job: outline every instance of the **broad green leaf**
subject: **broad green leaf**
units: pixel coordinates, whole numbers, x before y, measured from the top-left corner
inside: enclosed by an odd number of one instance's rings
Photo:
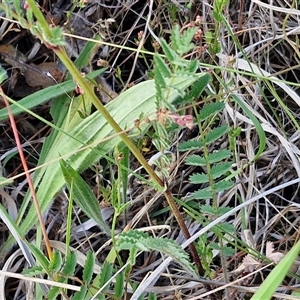
[[[271,272],[264,281],[263,281],[258,290],[252,297],[251,300],[260,300],[262,299],[267,300],[271,299],[273,294],[281,283],[289,271],[299,254],[300,250],[300,241],[298,241],[279,263]]]
[[[216,215],[216,209],[213,207],[209,205],[201,205],[201,213],[205,214]]]
[[[223,231],[229,233],[229,232],[233,233],[237,230],[236,229],[232,224],[225,223],[221,223],[223,224],[219,224],[219,228]],[[224,214],[225,213],[221,213],[219,212],[218,216],[220,216]]]
[[[95,53],[100,46],[101,44],[96,42],[90,41],[88,42],[87,42],[80,54],[79,56],[74,63],[77,68],[80,69],[89,65],[91,61],[91,60],[94,56],[93,53]],[[98,41],[102,40],[100,35],[93,37],[93,40]]]
[[[210,81],[211,77],[209,74],[204,74],[206,75],[202,77],[193,84],[189,93],[189,96],[191,100],[197,101],[202,93],[204,89]]]
[[[229,257],[234,256],[235,252],[235,249],[231,248],[233,247],[227,246],[222,246],[220,250],[221,250],[222,254]]]
[[[155,83],[157,88],[157,92],[159,96],[159,98],[162,98],[162,89],[166,88],[166,85],[165,78],[158,68],[155,68],[153,72],[155,80]]]
[[[117,251],[126,250],[130,250],[137,247],[136,245],[142,240],[149,238],[149,236],[148,234],[141,231],[133,230],[131,230],[127,232],[123,232],[120,234],[116,243],[116,247]]]
[[[90,218],[94,220],[105,233],[110,236],[110,230],[109,228],[103,219],[98,202],[90,187],[73,168],[62,159],[60,162],[61,169],[67,185],[69,190],[72,190],[74,199],[77,204]]]
[[[300,292],[298,291],[293,291],[291,295],[295,297],[298,297],[300,300]]]
[[[157,300],[157,298],[156,294],[153,293],[149,293],[148,300]]]
[[[92,298],[93,294],[97,292],[100,288],[102,292],[109,290],[110,286],[110,284],[106,284],[111,278],[113,274],[113,264],[109,263],[106,260],[101,267],[101,272],[96,277],[93,281],[89,290],[84,300],[88,300]],[[97,299],[101,300],[105,300],[106,299],[105,294],[102,293],[97,296]],[[105,287],[102,286],[106,285],[105,286]]]
[[[127,203],[127,199],[128,179],[130,167],[130,151],[123,141],[119,142],[121,143],[118,143],[114,150],[114,156],[120,169],[120,177],[119,179],[121,183],[123,204]]]
[[[192,199],[197,199],[199,200],[204,199],[208,199],[212,198],[213,191],[216,193],[230,189],[234,185],[233,182],[224,180],[223,180],[216,183],[215,184],[212,191],[212,187],[208,187],[201,189],[197,190],[192,196]]]
[[[188,65],[188,69],[190,73],[194,73],[197,72],[197,71],[199,67],[199,61],[195,59],[194,59],[190,61],[189,61]],[[210,76],[211,75],[207,74],[207,77],[210,78]],[[196,83],[192,85],[194,86],[193,87],[198,84]],[[203,79],[205,79],[205,76],[203,76]],[[204,82],[204,81],[205,80],[201,81]],[[205,85],[206,87],[206,84]]]

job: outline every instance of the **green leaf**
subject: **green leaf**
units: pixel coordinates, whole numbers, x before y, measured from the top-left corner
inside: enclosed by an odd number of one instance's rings
[[[219,162],[230,157],[232,155],[231,154],[230,150],[224,149],[220,150],[218,150],[208,155],[208,163],[212,165],[213,164],[217,162]],[[186,158],[185,162],[187,165],[200,166],[205,166],[206,164],[207,163],[205,158],[198,155],[191,155]]]
[[[72,167],[62,159],[60,162],[62,172],[69,190],[72,190],[75,201],[80,208],[92,219],[93,219],[106,234],[110,236],[111,234],[109,228],[103,219],[98,202],[90,187]]]
[[[257,131],[259,138],[259,148],[252,161],[254,161],[258,159],[263,152],[266,146],[266,137],[265,132],[262,127],[260,123],[253,113],[248,109],[248,108],[236,95],[232,94],[232,97],[245,112],[248,117],[250,118],[254,125]]]
[[[194,73],[198,70],[199,66],[199,61],[196,59],[192,59],[194,60],[190,60],[188,65],[187,68],[188,69],[190,73]],[[198,83],[193,84],[193,87],[201,82],[202,83],[203,83],[203,79],[197,82]],[[204,76],[202,77],[206,77],[210,78],[210,76],[211,75],[203,73],[205,74],[203,74]],[[205,85],[206,87],[206,84]],[[202,93],[202,90],[201,91]]]
[[[195,192],[194,193],[192,197],[194,199],[200,200],[211,199],[212,197],[212,192],[210,188],[211,187],[207,188],[206,188],[198,190]]]
[[[35,276],[39,275],[43,275],[45,274],[45,270],[40,266],[34,266],[32,267],[27,269],[23,269],[22,272],[23,275],[28,276],[34,277]]]
[[[49,272],[58,272],[58,270],[60,270],[62,266],[62,257],[60,252],[56,250],[56,251],[53,252],[53,256],[51,260],[48,268]]]
[[[156,54],[154,56],[154,70],[156,69],[160,72],[162,76],[166,78],[171,77],[171,71],[168,66],[160,55]]]
[[[295,297],[298,297],[300,300],[300,291],[293,291],[291,295]]]
[[[224,255],[229,257],[234,255],[235,254],[235,250],[231,247],[227,246],[222,246],[220,250],[222,251],[222,255],[223,253]]]
[[[95,261],[95,254],[90,250],[87,252],[86,259],[83,271],[83,279],[85,283],[85,284],[89,284],[92,278],[94,269]]]
[[[216,211],[215,208],[209,205],[201,205],[201,212],[204,214],[216,215]]]
[[[228,125],[222,125],[222,126],[214,128],[213,130],[208,133],[205,139],[206,144],[212,143],[213,142],[217,140],[221,137],[226,133],[227,133],[229,129]]]
[[[173,62],[178,58],[178,56],[174,50],[170,47],[164,39],[160,39],[160,41],[162,49],[168,60],[168,61]]]
[[[199,98],[204,89],[207,85],[211,78],[209,74],[207,74],[203,73],[201,77],[193,84],[189,92],[183,97],[178,97],[178,98],[174,100],[173,105],[184,105],[192,103],[193,101],[197,101]]]
[[[226,162],[228,163],[223,163],[216,165],[211,168],[211,176],[214,178],[212,179],[216,179],[220,177],[226,173],[230,170],[232,166],[232,162]]]
[[[252,297],[251,300],[260,300],[262,299],[267,300],[271,299],[273,294],[286,276],[295,261],[298,257],[300,250],[300,241],[298,241],[279,263],[264,280],[257,291]]]
[[[193,184],[197,184],[206,183],[209,181],[209,178],[207,174],[203,174],[197,173],[198,174],[194,174],[189,177],[189,181]]]
[[[196,199],[200,200],[211,199],[214,192],[216,193],[230,189],[234,185],[233,182],[224,180],[223,180],[216,183],[215,184],[212,191],[212,187],[208,187],[201,189],[197,190],[192,196],[191,199]]]
[[[56,286],[52,286],[47,295],[47,300],[56,300],[58,295],[59,295],[60,291],[60,288]]]
[[[206,161],[204,157],[201,157],[198,155],[193,154],[193,155],[188,156],[185,160],[185,162],[187,165],[198,166],[204,166],[206,165]]]
[[[84,299],[87,292],[87,287],[86,285],[82,285],[80,289],[80,291],[77,291],[72,298],[72,300],[80,300]]]
[[[100,276],[99,288],[104,286],[108,281],[109,280],[111,279],[113,271],[113,264],[109,263],[106,261],[102,264]],[[107,285],[103,290],[103,291],[107,291],[109,289],[109,285]]]
[[[159,70],[155,68],[153,72],[154,74],[154,78],[157,91],[157,98],[160,100],[164,99],[163,98],[163,89],[166,88],[166,85],[164,77],[160,72]]]
[[[149,238],[149,235],[143,232],[135,230],[131,230],[127,232],[122,232],[119,236],[119,237],[116,243],[116,249],[117,251],[126,250],[130,250],[137,247],[136,245],[140,242],[139,241]]]
[[[36,259],[47,274],[49,271],[49,266],[50,262],[43,252],[35,245],[30,243],[27,243],[28,246],[31,251],[31,252],[35,257]]]
[[[218,182],[217,182],[214,187],[215,191],[218,192],[225,191],[231,189],[233,187],[234,183],[230,181],[223,180]]]
[[[219,229],[220,229],[225,232],[230,233],[228,232],[233,233],[237,230],[235,228],[232,224],[225,223],[221,223],[223,224],[219,224]],[[220,216],[224,214],[225,213],[221,213],[219,212],[218,216]]]
[[[114,290],[114,296],[118,299],[122,299],[124,292],[125,275],[124,272],[122,272],[118,274],[115,279],[116,279]]]
[[[208,162],[211,164],[215,163],[228,158],[231,156],[231,151],[226,149],[221,149],[223,150],[218,150],[208,155]]]
[[[170,239],[162,238],[158,238],[154,237],[156,238],[149,238],[142,241],[143,247],[147,247],[149,249],[148,251],[154,250],[159,251],[171,257],[171,258],[193,274],[195,274],[195,271],[192,265],[186,252],[174,241]]]
[[[93,37],[93,41],[91,41],[87,42],[80,54],[74,63],[77,68],[80,69],[81,69],[87,66],[91,62],[91,58],[93,58],[94,54],[100,46],[102,44],[95,42],[94,41],[101,41],[101,36],[99,35]]]
[[[122,195],[123,203],[128,203],[127,199],[128,179],[130,167],[130,151],[123,141],[121,141],[121,142],[117,144],[114,150],[114,156],[118,162],[120,166],[121,170],[120,169],[121,176],[120,181],[121,179],[122,187]]]
[[[116,248],[118,251],[123,250],[130,250],[130,252],[136,255],[137,250],[146,251],[156,250],[168,255],[174,260],[191,272],[195,274],[195,272],[190,262],[189,261],[187,253],[175,242],[173,240],[161,238],[154,238],[150,237],[145,233],[135,230],[131,230],[127,232],[122,232],[119,236],[119,238],[116,243]],[[136,257],[131,257],[132,262]]]
[[[153,293],[149,293],[148,300],[157,300],[157,298],[155,294]]]
[[[69,255],[66,256],[66,261],[62,271],[62,274],[69,277],[74,276],[75,270],[77,263],[77,257],[75,252],[70,252]]]
[[[172,45],[175,51],[181,56],[194,48],[194,44],[190,42],[192,41],[197,30],[197,28],[187,28],[181,35],[179,25],[175,25],[171,31],[171,35]]]
[[[225,106],[225,104],[221,102],[218,102],[214,103],[209,103],[204,106],[201,110],[199,114],[199,117],[201,121],[203,121],[211,117],[217,113],[223,110]]]
[[[231,211],[231,207],[227,207],[228,206],[224,207],[218,207],[217,211],[216,212],[217,215],[220,216],[230,211]]]
[[[197,101],[201,95],[204,89],[210,81],[211,77],[209,74],[205,74],[204,72],[203,76],[198,79],[192,86],[190,91],[188,95],[193,101]]]

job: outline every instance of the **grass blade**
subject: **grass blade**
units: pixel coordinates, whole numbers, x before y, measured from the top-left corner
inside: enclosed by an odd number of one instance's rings
[[[103,219],[98,202],[90,187],[88,185],[74,169],[63,160],[61,160],[60,164],[63,175],[69,190],[72,189],[74,198],[77,204],[90,218],[94,220],[105,233],[110,236],[110,230],[109,228]]]

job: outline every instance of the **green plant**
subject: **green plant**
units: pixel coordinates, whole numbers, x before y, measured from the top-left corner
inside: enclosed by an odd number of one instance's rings
[[[218,193],[228,190],[233,186],[234,182],[227,178],[231,173],[232,161],[230,161],[231,151],[228,149],[217,149],[212,152],[213,144],[229,132],[229,125],[217,126],[217,115],[224,107],[224,103],[219,102],[205,104],[198,114],[195,110],[197,117],[197,124],[199,128],[200,136],[200,140],[189,141],[179,144],[179,151],[189,151],[202,149],[204,155],[190,155],[185,159],[186,164],[203,170],[203,172],[196,172],[189,177],[190,183],[201,187],[186,199],[191,207],[198,207],[201,212],[199,217],[202,224],[206,224],[206,218],[216,218],[227,212],[231,208],[227,207],[223,208],[219,206],[217,197]],[[225,271],[226,266],[225,261],[225,256],[233,252],[225,244],[221,234],[219,234],[219,243],[211,243],[212,248],[220,251],[222,265]],[[198,250],[202,256],[204,253],[206,258],[206,272],[210,273],[208,266],[210,260],[209,251],[206,244],[198,243]],[[207,205],[201,204],[201,200],[209,200],[210,198],[212,201],[211,205]],[[221,224],[218,230],[225,232],[229,230],[228,226],[224,224],[226,227],[224,231]],[[234,231],[233,227],[230,231]]]
[[[38,207],[34,208],[30,201],[32,195],[28,192],[22,204],[16,224],[21,228],[18,233],[22,238],[36,223],[36,209],[43,213],[51,204],[53,199],[60,189],[66,183],[75,202],[85,211],[88,216],[96,221],[103,231],[110,235],[110,231],[97,210],[97,201],[79,175],[84,170],[118,144],[122,140],[125,147],[133,153],[151,177],[154,187],[164,193],[172,211],[187,238],[189,234],[165,181],[165,177],[159,177],[153,170],[134,144],[131,139],[144,133],[145,128],[149,128],[149,120],[156,128],[156,134],[160,140],[157,145],[163,154],[170,142],[162,142],[167,139],[167,135],[163,132],[164,120],[153,118],[154,113],[158,111],[167,114],[169,119],[174,119],[175,106],[170,103],[179,97],[184,97],[186,89],[194,83],[202,79],[207,83],[209,75],[197,73],[198,65],[196,61],[189,62],[182,59],[182,55],[193,48],[192,40],[195,30],[187,30],[182,36],[177,26],[172,33],[173,50],[166,42],[162,41],[163,49],[171,68],[156,55],[155,60],[154,79],[140,84],[128,90],[104,107],[93,93],[93,82],[81,76],[76,65],[71,62],[63,48],[64,42],[60,28],[49,28],[39,8],[34,1],[28,1],[26,5],[26,19],[18,3],[15,3],[15,12],[10,13],[26,28],[41,39],[43,43],[57,55],[66,66],[77,85],[82,91],[81,95],[73,98],[66,94],[65,90],[52,106],[51,113],[55,125],[50,125],[54,129],[44,143],[39,162],[39,166],[33,178],[34,186],[37,190]],[[36,234],[40,237],[32,248],[47,275],[56,277],[56,272],[61,271],[61,256],[55,252],[48,251],[49,258],[43,257],[39,249],[41,245],[41,234]],[[151,240],[154,249],[164,251],[168,254],[167,247],[175,249],[176,245],[167,240],[153,239],[145,239],[145,243]],[[192,254],[199,272],[202,273],[201,262],[192,244],[191,246]],[[128,203],[123,207],[117,195],[115,205],[116,210],[115,219]],[[86,274],[80,296],[75,297],[83,297],[87,290],[87,285],[91,278]],[[13,243],[12,236],[1,248],[2,256]],[[29,111],[25,107],[9,99],[17,107],[21,109],[14,112]],[[120,172],[128,171],[125,160],[119,167]],[[185,121],[184,125],[188,125],[183,116],[176,115],[177,120]],[[122,184],[125,188],[128,175],[124,175]],[[110,262],[114,262],[114,249],[109,257]],[[99,111],[90,113],[93,104]],[[132,107],[132,98],[140,100]],[[142,249],[153,249],[145,244]],[[186,265],[182,255],[179,261]],[[35,106],[36,102],[32,101],[29,107]],[[52,297],[57,294],[57,289],[52,292]],[[91,272],[89,266],[87,262],[87,272]],[[81,63],[81,67],[85,65],[86,61]],[[75,86],[70,84],[69,90]],[[33,99],[38,95],[31,95]],[[95,286],[100,286],[96,281]],[[48,95],[43,101],[47,100]]]

